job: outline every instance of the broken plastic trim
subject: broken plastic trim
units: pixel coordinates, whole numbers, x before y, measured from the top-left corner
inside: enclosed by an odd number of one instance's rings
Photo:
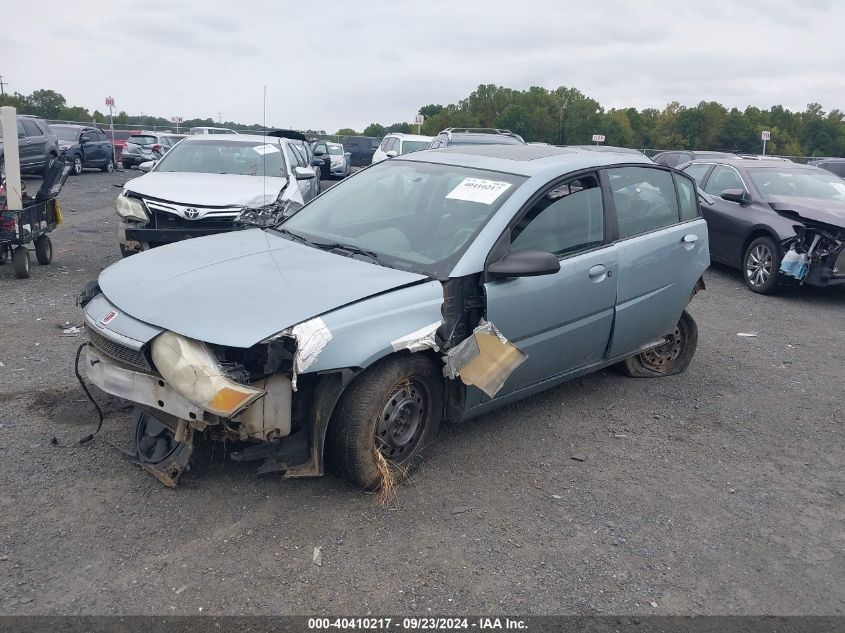
[[[444,358],[444,374],[452,379],[459,377],[464,384],[476,386],[491,398],[500,390],[511,373],[527,359],[527,355],[507,340],[493,324],[482,319],[471,335],[448,352]]]
[[[436,342],[436,334],[437,330],[444,322],[441,320],[421,328],[397,339],[391,342],[391,346],[395,352],[406,349],[412,352],[417,352],[426,349],[432,349],[439,352],[439,348]]]

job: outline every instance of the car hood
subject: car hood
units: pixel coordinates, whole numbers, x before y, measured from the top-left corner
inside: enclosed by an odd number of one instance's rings
[[[113,264],[101,273],[98,283],[104,295],[117,309],[139,320],[205,342],[243,348],[247,348],[297,323],[377,294],[426,280],[423,275],[389,268],[320,250],[288,240],[271,231],[251,229],[183,241],[140,253]]]
[[[286,178],[241,175],[176,172],[158,172],[154,171],[125,183],[125,189],[139,195],[189,205],[216,207],[226,207],[237,206],[258,207],[273,203],[287,183]]]
[[[769,203],[771,208],[780,214],[787,217],[807,220],[845,228],[845,201],[824,200],[809,198],[786,196],[770,196]]]

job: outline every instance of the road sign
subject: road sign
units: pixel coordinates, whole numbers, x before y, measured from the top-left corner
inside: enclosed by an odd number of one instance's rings
[[[175,116],[171,118],[171,122],[175,124],[181,124],[183,121],[183,119],[184,118]]]
[[[105,105],[108,107],[113,107],[115,106],[115,102],[113,98],[113,97],[110,96],[105,98]]]
[[[605,135],[598,134],[594,134],[592,137],[592,141],[596,143],[600,143],[605,141]]]
[[[415,122],[413,122],[417,125],[420,125],[424,123],[424,119],[425,119],[424,115],[418,114],[415,117]]]
[[[771,139],[771,135],[770,131],[762,131],[761,138],[761,140],[765,141],[769,141]]]

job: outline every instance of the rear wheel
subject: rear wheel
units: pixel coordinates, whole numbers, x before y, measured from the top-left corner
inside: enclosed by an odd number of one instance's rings
[[[0,186],[5,187],[6,182],[6,178],[5,161],[2,159],[0,159]]]
[[[42,173],[42,178],[47,178],[54,161],[58,158],[53,154],[48,154],[47,158],[46,156],[44,167]]]
[[[30,261],[29,252],[24,246],[18,246],[13,252],[12,260],[15,273],[18,278],[30,278]]]
[[[113,172],[115,167],[114,165],[114,161],[113,157],[110,156],[106,165],[105,165],[100,169],[104,172]]]
[[[82,158],[78,155],[74,155],[72,162],[72,166],[71,173],[74,175],[80,175],[83,170],[83,163]]]
[[[698,335],[697,325],[692,316],[685,309],[674,331],[666,336],[664,343],[627,359],[618,365],[622,373],[630,377],[656,377],[680,374],[687,369],[696,351]]]
[[[47,265],[51,263],[53,255],[53,249],[51,239],[46,235],[42,235],[35,240],[35,245],[36,259],[40,265]]]
[[[773,294],[777,289],[780,264],[780,255],[774,240],[769,237],[760,237],[751,242],[745,252],[743,260],[743,277],[748,288],[754,292],[762,294]]]
[[[384,482],[385,477],[402,478],[421,461],[422,453],[436,436],[440,424],[442,407],[442,377],[435,364],[427,357],[421,355],[388,357],[379,362],[356,379],[343,395],[332,417],[326,441],[326,448],[332,465],[349,480],[365,488],[371,489]]]

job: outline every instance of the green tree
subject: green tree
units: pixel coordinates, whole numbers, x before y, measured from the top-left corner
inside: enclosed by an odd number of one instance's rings
[[[48,119],[56,119],[60,117],[66,106],[66,100],[62,95],[53,90],[41,89],[33,92],[27,100],[31,115],[32,113]]]
[[[363,136],[366,136],[380,138],[384,137],[386,133],[386,128],[380,124],[376,123],[372,123],[366,127],[363,132]]]
[[[420,108],[418,113],[422,115],[426,118],[429,118],[435,116],[444,110],[444,106],[437,104],[430,104]]]
[[[350,128],[340,128],[336,133],[336,135],[341,136],[354,136],[358,135],[358,133],[352,129]]]

